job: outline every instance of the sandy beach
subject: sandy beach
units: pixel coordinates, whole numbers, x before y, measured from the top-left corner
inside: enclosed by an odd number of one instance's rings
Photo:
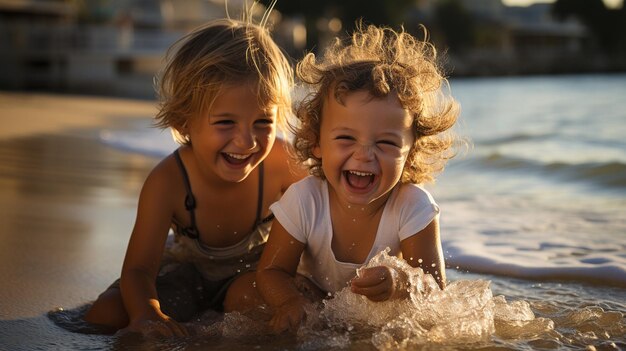
[[[24,94],[0,92],[0,225],[0,330],[0,349],[13,349],[17,345],[28,345],[26,338],[41,338],[49,326],[45,313],[56,307],[71,308],[94,299],[119,274],[125,249],[134,219],[138,193],[145,177],[157,160],[147,157],[118,151],[99,142],[96,137],[102,128],[125,128],[141,119],[149,119],[155,114],[155,102],[145,101],[60,95]]]

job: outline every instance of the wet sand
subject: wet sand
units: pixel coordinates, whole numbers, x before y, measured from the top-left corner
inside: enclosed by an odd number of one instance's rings
[[[158,160],[142,156],[120,152],[99,142],[96,137],[102,129],[128,128],[139,119],[150,119],[156,110],[154,102],[118,99],[37,94],[20,94],[0,92],[0,226],[0,333],[0,349],[30,348],[42,346],[33,340],[44,337],[56,328],[44,317],[48,311],[56,307],[72,308],[92,300],[119,275],[123,257],[134,219],[137,197],[144,178]]]

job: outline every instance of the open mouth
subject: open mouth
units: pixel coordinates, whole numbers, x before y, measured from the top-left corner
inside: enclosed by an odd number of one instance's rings
[[[252,154],[239,154],[229,153],[223,152],[222,154],[227,163],[234,165],[241,165],[247,162],[252,156]]]
[[[358,171],[349,170],[347,171],[343,171],[346,180],[349,186],[355,189],[360,190],[365,190],[374,183],[375,177],[373,173]]]

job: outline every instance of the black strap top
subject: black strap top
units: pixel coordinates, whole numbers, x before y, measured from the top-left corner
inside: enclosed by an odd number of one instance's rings
[[[192,192],[191,185],[189,179],[188,174],[177,149],[173,153],[183,177],[186,190],[185,205],[186,210],[189,212],[191,222],[190,226],[186,227],[182,226],[176,219],[172,219],[176,233],[194,239],[198,240],[199,236],[199,231],[196,224],[196,218],[195,214],[196,202],[195,198]],[[263,205],[263,190],[264,168],[262,161],[259,166],[258,198],[256,216],[252,231],[259,225],[270,221],[274,219],[274,215],[271,214],[264,218],[261,218]]]

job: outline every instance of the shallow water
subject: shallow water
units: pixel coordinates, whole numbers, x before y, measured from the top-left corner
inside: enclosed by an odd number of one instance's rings
[[[310,306],[308,318],[295,335],[274,336],[265,326],[270,315],[267,309],[259,309],[246,314],[234,313],[222,315],[210,311],[187,325],[193,336],[187,338],[153,339],[130,335],[106,337],[69,335],[79,340],[71,345],[90,345],[90,349],[200,350],[206,349],[227,350],[244,347],[250,349],[273,350],[291,349],[304,350],[348,349],[395,350],[399,349],[414,350],[514,350],[561,349],[584,350],[618,350],[626,346],[626,320],[622,289],[577,286],[573,284],[550,283],[532,284],[527,281],[503,280],[489,280],[484,277],[452,271],[454,277],[445,291],[439,290],[434,279],[402,261],[383,252],[373,259],[367,266],[387,265],[407,274],[410,283],[407,287],[411,298],[379,303],[374,303],[345,289],[337,293],[335,297],[315,306]],[[75,321],[81,309],[52,313],[58,323],[68,328],[85,328],[84,324]],[[533,290],[532,299],[518,295]],[[59,345],[58,340],[45,346]]]
[[[471,139],[473,147],[468,153],[452,161],[433,190],[442,208],[442,235],[449,265],[470,271],[532,279],[541,281],[562,280],[626,287],[626,156],[626,75],[609,75],[476,79],[458,80],[451,83],[453,93],[460,101],[463,111],[459,131]]]

